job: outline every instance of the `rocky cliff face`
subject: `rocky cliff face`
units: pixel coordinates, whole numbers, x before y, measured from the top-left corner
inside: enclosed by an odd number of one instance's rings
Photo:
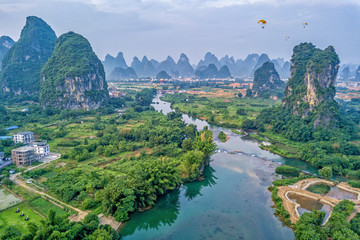
[[[56,39],[55,33],[48,24],[38,17],[31,16],[27,18],[25,27],[22,30],[20,38],[10,49],[2,60],[1,85],[2,91],[17,94],[37,95],[40,87],[40,74],[41,70],[51,55],[53,51]]]
[[[256,70],[254,74],[254,78],[252,90],[253,96],[258,97],[268,97],[272,95],[277,95],[278,91],[283,92],[283,91],[285,87],[285,82],[281,81],[278,73],[275,68],[274,64],[271,62],[265,62],[261,67]]]
[[[1,62],[3,58],[9,50],[13,45],[15,43],[14,40],[7,36],[1,36],[0,39],[0,71],[2,66]]]
[[[51,105],[58,108],[75,109],[87,109],[85,110],[95,109],[106,103],[109,98],[103,65],[93,51],[90,44],[87,39],[80,35],[73,32],[69,32],[60,36],[56,42],[54,52],[51,57],[42,70],[42,78],[40,94],[40,101],[43,106]]]
[[[334,123],[333,115],[338,111],[338,106],[334,99],[335,93],[335,89],[334,85],[339,66],[339,59],[333,47],[330,46],[324,50],[319,49],[310,43],[303,43],[294,47],[294,52],[291,61],[291,75],[285,90],[285,96],[283,99],[283,105],[286,107],[291,108],[292,113],[305,118],[311,114],[315,118],[314,123],[314,127],[323,126],[328,126]]]

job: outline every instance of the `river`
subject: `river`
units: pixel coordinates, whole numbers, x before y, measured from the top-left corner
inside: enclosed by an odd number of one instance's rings
[[[247,239],[252,240],[256,239],[269,240],[294,239],[294,235],[291,229],[283,225],[275,215],[272,207],[271,194],[267,188],[276,179],[275,168],[281,164],[286,164],[294,166],[311,173],[316,173],[316,169],[301,160],[284,158],[259,148],[259,141],[249,137],[236,134],[229,129],[210,125],[206,122],[198,119],[194,119],[183,113],[183,122],[196,124],[200,131],[205,125],[214,132],[215,140],[219,150],[211,158],[210,166],[204,170],[205,180],[200,182],[186,183],[181,187],[160,197],[154,208],[141,213],[137,212],[131,215],[130,219],[120,231],[122,239],[139,239],[143,240],[152,239],[172,239],[176,240],[211,239]],[[172,110],[169,103],[162,101],[159,95],[155,97],[153,106],[157,111],[167,114]],[[217,137],[220,130],[229,135],[229,140],[223,144]]]

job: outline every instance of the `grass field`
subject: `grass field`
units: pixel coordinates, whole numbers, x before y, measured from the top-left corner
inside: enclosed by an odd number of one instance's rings
[[[28,231],[26,227],[28,223],[32,222],[38,225],[40,224],[40,220],[43,219],[43,218],[33,211],[30,207],[28,203],[25,202],[13,207],[12,207],[0,212],[0,234],[2,234],[5,229],[9,226],[13,225],[23,233],[27,233]],[[26,215],[22,217],[20,215],[21,211],[24,211],[24,213]],[[28,221],[25,221],[25,217],[26,216],[30,216]],[[19,206],[20,213],[16,213],[17,206],[18,208]]]
[[[68,213],[65,210],[58,207],[46,200],[40,197],[30,202],[30,206],[38,212],[43,215],[47,215],[50,209],[56,212],[56,215],[64,215]]]

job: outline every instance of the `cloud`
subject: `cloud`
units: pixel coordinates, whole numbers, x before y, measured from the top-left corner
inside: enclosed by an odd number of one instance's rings
[[[30,9],[34,7],[34,4],[27,2],[20,1],[16,2],[12,1],[2,1],[4,2],[0,2],[0,11],[5,12],[13,13],[14,12],[19,12],[24,11]]]
[[[58,35],[71,30],[84,35],[92,44],[96,53],[102,58],[105,54],[110,53],[116,55],[118,51],[123,51],[127,59],[131,60],[134,55],[141,56],[146,55],[150,58],[164,59],[169,55],[177,59],[181,52],[185,52],[193,63],[203,57],[206,52],[210,51],[220,57],[226,54],[239,58],[243,58],[250,53],[267,53],[271,58],[282,57],[289,59],[291,55],[293,46],[300,42],[309,41],[322,48],[334,45],[343,62],[358,62],[360,50],[357,46],[360,39],[360,34],[355,30],[360,19],[360,0],[314,0],[310,1],[296,0],[142,0],[0,0],[0,35],[9,35],[16,40],[25,22],[26,16],[33,15],[41,17],[55,30]],[[259,18],[267,19],[268,23],[265,29],[261,29],[256,23]],[[309,23],[309,27],[305,29],[300,24],[305,21]],[[284,41],[285,34],[291,37],[288,41]]]

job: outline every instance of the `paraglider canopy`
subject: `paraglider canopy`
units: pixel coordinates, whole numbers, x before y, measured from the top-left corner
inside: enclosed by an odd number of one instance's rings
[[[287,40],[291,37],[288,36],[284,36],[285,40]]]
[[[304,28],[309,24],[307,22],[303,22],[302,24]]]
[[[264,19],[260,19],[257,23],[259,24],[259,22],[262,26],[263,29],[266,23],[267,23]]]

